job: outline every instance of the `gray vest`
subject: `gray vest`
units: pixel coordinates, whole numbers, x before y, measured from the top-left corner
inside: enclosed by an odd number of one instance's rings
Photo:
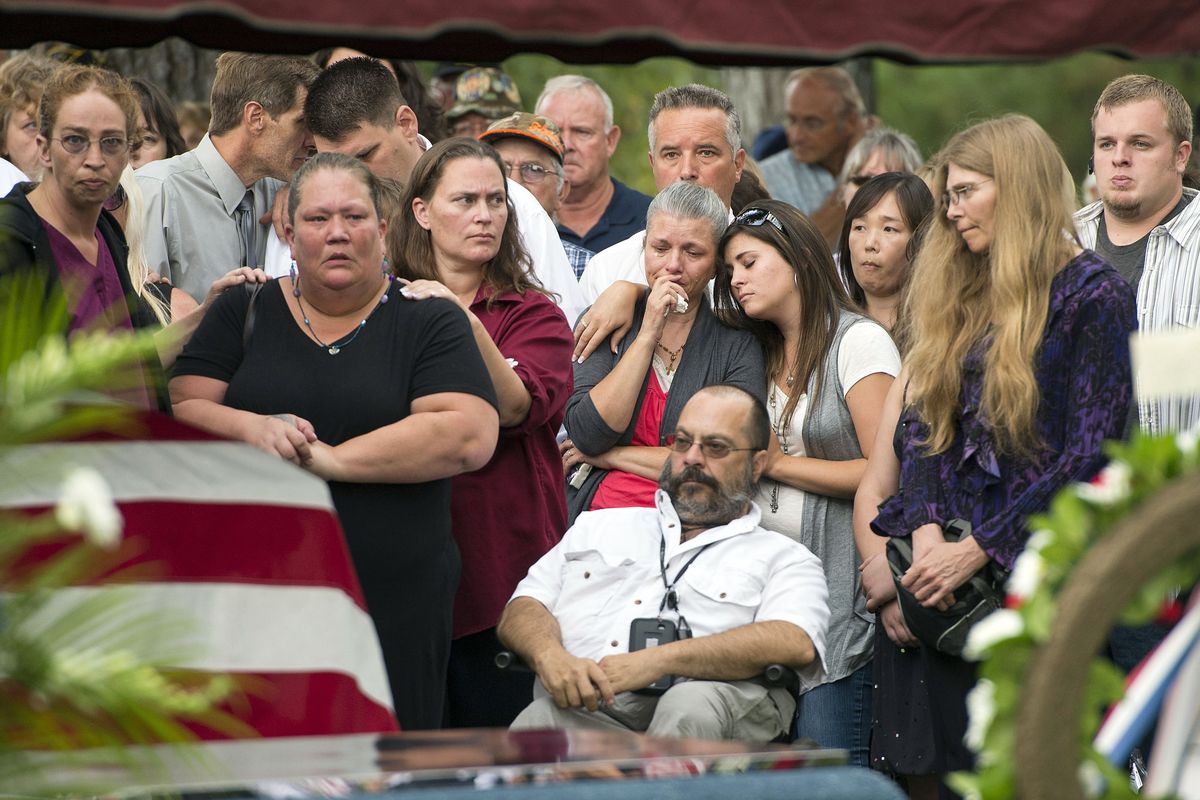
[[[871,660],[873,650],[874,615],[868,612],[861,592],[858,568],[860,561],[854,539],[852,524],[853,500],[809,493],[804,502],[802,543],[821,559],[828,585],[830,616],[826,647],[826,670],[828,683],[844,678]],[[875,324],[861,315],[842,311],[834,341],[823,363],[821,390],[817,392],[815,376],[810,380],[807,390],[809,401],[801,432],[807,456],[826,460],[851,460],[863,457],[838,371],[838,354],[845,334],[855,323]]]

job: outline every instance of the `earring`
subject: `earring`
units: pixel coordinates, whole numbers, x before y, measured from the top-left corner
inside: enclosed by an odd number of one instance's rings
[[[390,265],[387,256],[384,256],[382,260],[382,270],[385,275],[390,275],[391,273]]]
[[[293,258],[290,265],[289,276],[293,284],[292,292],[295,297],[299,298],[300,296],[299,280],[296,262]]]

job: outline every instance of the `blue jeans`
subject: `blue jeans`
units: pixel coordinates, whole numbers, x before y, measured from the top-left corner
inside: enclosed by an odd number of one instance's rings
[[[869,765],[869,750],[871,726],[872,664],[868,662],[853,673],[837,681],[817,687],[802,695],[799,700],[794,733],[796,737],[813,739],[823,747],[849,750],[851,764],[865,767]]]

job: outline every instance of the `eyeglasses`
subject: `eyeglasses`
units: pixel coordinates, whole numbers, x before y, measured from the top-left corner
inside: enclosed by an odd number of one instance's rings
[[[956,205],[969,199],[972,195],[981,185],[992,181],[992,179],[986,179],[975,183],[963,184],[948,191],[942,195],[942,201],[944,206],[949,207]]]
[[[860,188],[876,176],[872,175],[865,175],[861,174],[859,175],[855,175],[848,178],[848,183],[852,184]]]
[[[785,232],[782,224],[777,217],[767,210],[759,208],[751,208],[744,211],[735,218],[734,225],[743,225],[751,227],[757,227],[769,222],[781,233]]]
[[[707,458],[716,459],[721,459],[733,452],[746,451],[756,451],[760,448],[735,448],[719,440],[709,440],[697,441],[684,434],[676,433],[669,443],[672,450],[677,453],[686,453],[692,448],[693,444],[698,444],[702,452]]]
[[[119,183],[116,189],[102,204],[104,209],[110,212],[114,212],[120,209],[126,202],[126,194],[124,189]]]
[[[52,138],[51,141],[58,141],[68,154],[78,155],[90,150],[93,140],[78,134],[68,134],[58,138]],[[130,142],[124,138],[113,136],[99,138],[98,143],[102,154],[106,156],[117,156],[128,152],[130,148]]]
[[[539,183],[552,174],[556,174],[542,165],[536,162],[529,162],[515,163],[505,162],[506,169],[510,174],[514,169],[518,170],[520,175],[526,182],[533,183]]]

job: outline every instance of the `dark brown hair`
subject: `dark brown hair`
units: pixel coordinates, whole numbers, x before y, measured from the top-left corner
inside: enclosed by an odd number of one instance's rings
[[[411,280],[425,279],[440,280],[435,260],[431,232],[416,223],[412,216],[412,203],[417,198],[430,202],[449,163],[461,159],[480,159],[494,162],[502,178],[506,174],[499,154],[488,144],[470,138],[458,137],[443,140],[426,151],[414,166],[396,223],[388,228],[387,248],[393,271],[399,277]],[[484,266],[483,281],[495,291],[494,297],[502,292],[511,291],[521,294],[530,288],[548,295],[532,273],[532,262],[518,235],[516,214],[505,183],[505,192],[508,215],[497,254]]]
[[[719,244],[714,291],[714,308],[719,318],[732,326],[752,332],[763,347],[768,377],[786,369],[783,334],[774,324],[750,318],[736,301],[731,289],[732,271],[724,255],[731,239],[737,234],[745,234],[770,246],[791,266],[800,296],[801,330],[799,353],[790,373],[797,390],[793,391],[784,409],[782,419],[786,425],[811,379],[814,387],[809,403],[815,403],[822,382],[824,360],[835,339],[841,311],[851,310],[850,300],[837,274],[830,249],[823,236],[806,216],[786,202],[768,199],[751,204],[727,228]],[[768,213],[781,224],[782,231],[768,220],[754,226],[741,219],[756,210]]]

